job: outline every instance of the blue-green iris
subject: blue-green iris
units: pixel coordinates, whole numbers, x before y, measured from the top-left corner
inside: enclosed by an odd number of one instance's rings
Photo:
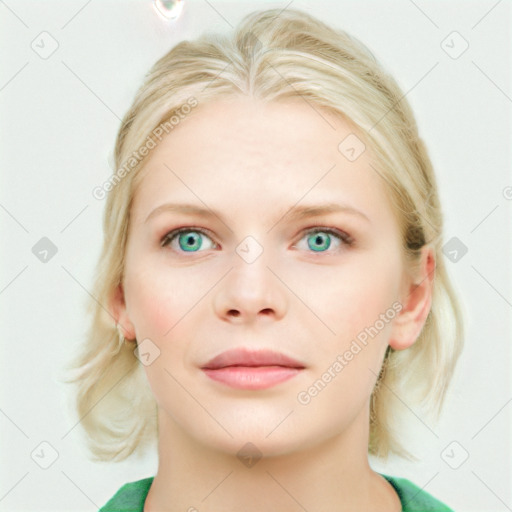
[[[308,235],[308,247],[317,252],[320,251],[327,250],[330,246],[331,240],[330,242],[330,237],[327,233],[321,232],[316,232]],[[310,239],[314,238],[314,244],[310,243]],[[322,243],[322,237],[326,237],[324,243]],[[319,245],[313,245],[315,244],[321,244]]]
[[[181,249],[188,252],[194,251],[200,248],[202,244],[201,238],[201,234],[191,231],[186,231],[188,232],[179,233],[179,244]]]

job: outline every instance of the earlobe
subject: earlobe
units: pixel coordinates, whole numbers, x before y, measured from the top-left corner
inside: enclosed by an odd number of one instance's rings
[[[130,320],[127,310],[125,301],[124,292],[122,284],[119,284],[114,291],[111,299],[110,308],[112,315],[114,318],[120,332],[128,341],[136,338],[134,327]]]
[[[420,268],[420,274],[414,284],[410,282],[402,299],[403,308],[399,315],[394,319],[392,332],[390,337],[389,344],[394,350],[403,350],[412,346],[418,337],[424,325],[430,311],[431,307],[435,269],[435,256],[434,249],[428,245],[422,248]]]

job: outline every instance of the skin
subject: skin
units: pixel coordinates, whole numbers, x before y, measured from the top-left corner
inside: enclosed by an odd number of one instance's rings
[[[423,249],[420,275],[410,279],[403,262],[398,224],[382,180],[369,165],[369,149],[352,163],[338,150],[339,143],[354,130],[342,119],[298,99],[264,105],[260,100],[239,97],[201,105],[152,150],[132,206],[124,278],[110,306],[127,339],[150,339],[161,354],[144,369],[158,405],[159,466],[145,503],[144,512],[198,510],[202,512],[279,510],[394,512],[401,510],[399,499],[391,485],[368,466],[369,400],[388,345],[400,351],[413,345],[430,311],[435,258],[430,246]],[[302,362],[306,368],[293,378],[267,390],[237,390],[213,381],[199,368],[227,348],[242,347],[278,350]],[[298,402],[297,395],[311,386],[351,344],[356,335],[372,324],[398,300],[404,308],[306,405]],[[332,202],[350,204],[369,218],[341,212],[296,220],[284,215],[293,206]],[[208,229],[206,236],[196,232],[202,246],[194,252],[183,251],[177,238],[165,247],[160,242],[173,228]],[[206,218],[166,211],[145,218],[158,206],[168,203],[191,203],[217,211],[220,217]],[[330,240],[330,247],[316,253],[308,244],[316,241],[305,229],[333,227],[346,232],[355,240],[351,246],[332,235],[323,235],[320,245]],[[263,253],[249,264],[235,250],[248,235],[258,241]],[[236,454],[249,441],[263,456],[252,468],[242,464]]]

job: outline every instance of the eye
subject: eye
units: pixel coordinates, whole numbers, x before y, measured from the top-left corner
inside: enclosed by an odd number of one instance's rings
[[[164,247],[171,245],[172,249],[178,252],[198,252],[200,248],[205,248],[203,243],[204,237],[212,241],[205,231],[188,227],[189,228],[181,228],[168,232],[162,240],[161,245]],[[206,247],[207,250],[214,247]],[[177,245],[173,243],[177,241]]]
[[[307,248],[311,249],[313,252],[320,253],[325,252],[331,247],[333,236],[336,242],[335,250],[340,248],[341,245],[351,246],[353,244],[354,240],[346,233],[337,229],[329,228],[314,228],[306,231],[305,237],[307,240]]]
[[[166,247],[170,245],[173,250],[177,252],[187,252],[189,253],[198,252],[202,249],[210,249],[215,248],[216,244],[204,229],[186,227],[173,230],[167,233],[163,238],[161,242],[161,247]],[[319,227],[307,230],[303,239],[307,238],[307,248],[317,253],[323,253],[328,251],[332,246],[332,240],[335,239],[335,250],[339,250],[342,245],[351,246],[354,241],[350,235],[340,230],[332,228]],[[210,246],[205,246],[203,240],[210,240]],[[292,246],[304,249],[298,245]]]

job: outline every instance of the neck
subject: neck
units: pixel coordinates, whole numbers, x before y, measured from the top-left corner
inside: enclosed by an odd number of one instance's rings
[[[370,468],[367,454],[368,432],[367,410],[341,434],[337,434],[307,448],[277,455],[260,457],[249,450],[218,450],[200,443],[189,435],[171,418],[159,410],[159,466],[145,503],[144,512],[233,512],[240,509],[246,512],[261,512],[271,510],[294,512],[314,511],[319,512],[353,512],[357,511],[394,512],[401,510],[399,498],[388,482]]]

